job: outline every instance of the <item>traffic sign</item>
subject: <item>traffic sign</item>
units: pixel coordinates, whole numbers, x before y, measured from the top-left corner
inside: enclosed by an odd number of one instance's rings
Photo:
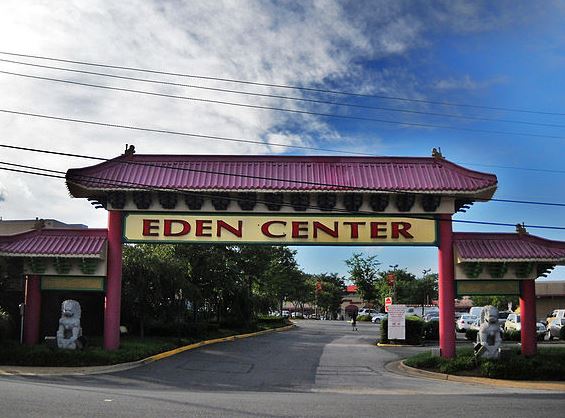
[[[389,306],[392,305],[392,297],[386,297],[385,300],[385,312],[389,313],[388,312]]]

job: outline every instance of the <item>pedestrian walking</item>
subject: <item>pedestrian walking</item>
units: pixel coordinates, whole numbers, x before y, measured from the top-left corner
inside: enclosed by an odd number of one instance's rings
[[[357,324],[357,312],[353,312],[355,313],[352,313],[352,330],[354,331],[358,331]]]

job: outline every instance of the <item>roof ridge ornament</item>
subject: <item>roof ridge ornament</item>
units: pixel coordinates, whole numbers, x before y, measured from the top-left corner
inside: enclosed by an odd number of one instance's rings
[[[520,235],[525,235],[529,234],[526,229],[525,226],[525,225],[522,221],[521,225],[520,223],[516,224],[516,232]]]
[[[442,154],[441,149],[440,147],[436,148],[433,148],[432,151],[432,157],[439,159],[445,159]]]
[[[131,155],[135,154],[135,147],[134,145],[130,145],[126,144],[126,147],[124,153],[125,156],[133,156]]]

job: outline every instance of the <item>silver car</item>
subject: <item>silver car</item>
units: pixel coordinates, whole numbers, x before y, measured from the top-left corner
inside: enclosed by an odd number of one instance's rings
[[[548,334],[549,340],[551,340],[555,338],[559,339],[559,335],[562,327],[565,326],[565,318],[557,318],[559,319],[555,319],[549,324],[547,332]]]

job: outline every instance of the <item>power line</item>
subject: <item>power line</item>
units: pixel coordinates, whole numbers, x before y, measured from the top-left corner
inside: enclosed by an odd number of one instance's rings
[[[321,151],[335,153],[343,153],[364,156],[368,155],[365,153],[350,151],[344,151],[315,147],[293,145],[271,142],[268,143],[264,142],[238,138],[233,138],[218,136],[200,134],[164,129],[148,128],[130,125],[116,124],[79,119],[62,117],[26,112],[17,111],[6,109],[0,109],[0,112],[3,113],[47,119],[104,127],[125,129],[129,130],[174,135],[186,137],[190,137],[213,140],[262,145],[262,146],[288,148],[306,150]]]
[[[341,102],[304,98],[300,97],[261,93],[237,90],[171,82],[133,77],[68,68],[44,65],[12,60],[0,59],[0,62],[4,62],[40,68],[105,77],[123,80],[134,81],[155,84],[165,85],[236,94],[259,97],[279,99],[311,103],[371,110],[379,110],[411,114],[455,118],[469,120],[508,123],[547,127],[565,128],[565,125],[543,123],[508,119],[493,118],[454,114],[433,112],[376,106],[356,104]],[[1,71],[2,73],[14,75],[19,75],[24,77],[41,78],[18,73]],[[63,80],[44,78],[53,81],[59,81],[64,82]]]
[[[393,100],[416,103],[422,103],[446,106],[493,110],[498,110],[512,112],[565,116],[565,113],[539,111],[535,110],[504,107],[486,106],[451,102],[435,101],[423,99],[416,99],[397,96],[392,96],[373,94],[366,94],[343,91],[290,85],[260,82],[226,78],[199,75],[155,70],[124,66],[97,63],[44,56],[0,51],[0,54],[21,57],[51,61],[68,63],[105,68],[134,71],[155,74],[217,81],[266,87],[296,90],[337,95]]]
[[[253,175],[237,174],[208,170],[183,167],[168,167],[153,163],[129,161],[115,161],[114,162],[122,164],[144,166],[162,168],[170,170],[191,172],[195,173],[211,174],[223,176],[230,176],[247,178],[265,180],[272,180],[297,184],[303,184],[315,186],[321,186],[339,188],[350,190],[365,191],[368,189],[362,187],[338,185],[329,183],[268,177]],[[83,155],[79,154],[73,154],[29,148],[10,146],[0,144],[1,147],[44,153],[98,160],[99,161],[114,161],[113,159]],[[547,202],[492,198],[489,201],[506,203],[548,206],[565,207],[565,203]],[[406,191],[392,189],[387,192],[393,193],[406,194],[411,193]],[[463,196],[455,195],[444,195],[445,197],[460,198]],[[44,171],[53,171],[46,169]],[[18,166],[17,164],[10,164]]]
[[[327,113],[260,105],[248,104],[219,100],[152,92],[141,90],[108,86],[54,78],[30,75],[4,71],[0,71],[0,73],[28,78],[82,86],[95,88],[161,97],[192,101],[206,103],[211,103],[246,108],[287,112],[296,114],[353,120],[413,127],[426,128],[435,128],[477,133],[483,133],[501,135],[507,135],[556,139],[565,139],[565,137],[553,135],[540,134],[520,132],[513,132],[474,128],[469,128],[426,123],[408,122],[375,118]]]

